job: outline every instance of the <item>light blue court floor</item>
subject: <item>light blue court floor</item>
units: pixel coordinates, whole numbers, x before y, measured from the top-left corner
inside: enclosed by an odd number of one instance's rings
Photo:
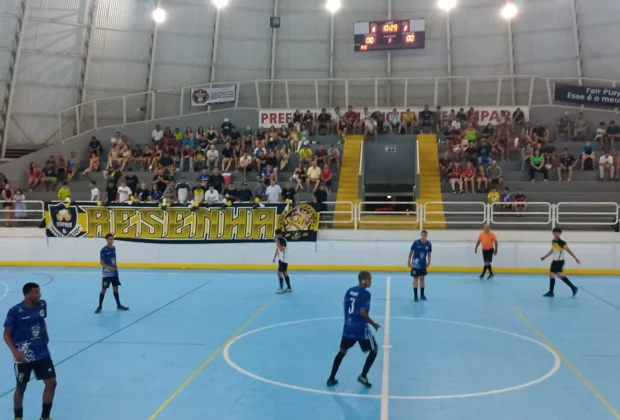
[[[291,272],[294,293],[276,296],[277,280],[273,272],[121,271],[121,298],[131,309],[126,313],[116,312],[113,297],[109,292],[101,315],[94,315],[100,284],[99,269],[4,268],[0,270],[0,308],[4,311],[22,299],[21,286],[28,281],[40,283],[49,307],[48,329],[59,381],[52,415],[58,420],[153,420],[205,419],[222,420],[385,420],[389,419],[460,420],[620,419],[620,280],[614,278],[575,276],[571,279],[582,289],[575,300],[561,281],[557,283],[555,300],[541,298],[548,285],[545,276],[498,275],[494,281],[479,280],[472,274],[431,274],[427,279],[428,302],[413,303],[410,278],[403,274],[373,273],[371,315],[384,327],[375,335],[382,349],[369,375],[374,388],[365,391],[356,381],[366,356],[354,347],[343,362],[335,389],[324,386],[340,341],[342,322],[342,299],[347,288],[357,283],[356,273]],[[0,419],[12,419],[12,391],[14,383],[11,354],[6,348],[0,350]],[[31,382],[25,400],[25,420],[35,420],[39,417],[42,383]]]

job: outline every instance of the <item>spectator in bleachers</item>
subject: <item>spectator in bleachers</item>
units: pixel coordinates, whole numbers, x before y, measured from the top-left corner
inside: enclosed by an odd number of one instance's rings
[[[89,152],[91,153],[93,152],[100,156],[103,154],[103,149],[100,141],[94,136],[91,139],[90,143],[89,141]]]
[[[219,139],[220,139],[220,135],[216,129],[215,128],[213,124],[210,124],[205,134],[209,146],[211,145],[215,145],[217,144]]]
[[[142,165],[143,154],[144,153],[140,144],[134,144],[132,148],[131,147],[132,153],[132,162]]]
[[[321,167],[327,163],[327,151],[322,144],[320,144],[314,153],[317,161],[318,166]]]
[[[500,210],[505,211],[510,210],[514,210],[514,205],[512,204],[514,200],[512,195],[510,192],[508,187],[505,187],[500,197],[500,203],[501,201]]]
[[[188,126],[188,130],[190,130],[190,132],[185,134],[184,139],[181,141],[180,148],[184,148],[188,146],[192,149],[196,148],[195,147],[195,142],[193,134]]]
[[[119,146],[115,143],[111,148],[108,154],[107,164],[106,169],[107,170],[111,168],[116,165],[121,165],[122,163],[121,152]]]
[[[293,189],[290,182],[287,182],[282,190],[282,197],[284,202],[287,202],[288,199],[292,203],[296,203],[298,202],[298,198],[295,189]]]
[[[513,128],[513,132],[518,132],[515,130],[519,127],[521,127],[526,123],[525,119],[525,115],[523,111],[519,108],[518,108],[513,112],[512,116]]]
[[[155,174],[153,178],[152,184],[157,190],[158,191],[163,194],[167,187],[169,182],[171,181],[171,179],[164,171],[164,169],[158,169]]]
[[[14,194],[9,183],[7,181],[2,188],[1,198],[3,202],[3,210],[4,210],[3,214],[6,221],[6,225],[8,228],[11,224],[10,221],[12,218],[13,212],[13,208]]]
[[[581,164],[581,170],[594,170],[594,163],[596,156],[594,149],[594,145],[588,140],[586,140],[585,145],[582,147],[581,152],[580,160]]]
[[[214,168],[213,173],[209,176],[209,180],[208,183],[213,185],[216,191],[221,194],[223,188],[224,182],[223,176],[222,176],[218,167]]]
[[[328,152],[328,163],[331,167],[335,162],[338,171],[340,170],[341,162],[339,149],[332,144],[329,149]]]
[[[374,118],[368,118],[364,120],[364,141],[374,141],[377,137],[378,133],[377,122]]]
[[[58,180],[56,170],[52,161],[48,161],[46,167],[42,169],[43,175],[45,178],[44,184],[45,182],[46,191],[53,191],[57,184]]]
[[[187,162],[189,169],[190,173],[194,171],[195,157],[195,149],[187,145],[181,149],[179,169],[183,171]],[[199,152],[202,153],[202,151]]]
[[[401,134],[401,121],[400,114],[397,110],[396,108],[393,108],[392,112],[388,114],[389,128],[390,133],[393,134]]]
[[[492,124],[490,123],[485,126],[480,135],[481,139],[483,139],[489,141],[493,141],[495,136],[495,130]]]
[[[359,116],[354,110],[353,112],[353,108],[350,104],[347,111],[344,116],[344,120],[346,121],[346,130],[341,130],[343,136],[349,134],[354,134],[356,129],[359,125]]]
[[[113,145],[118,143],[122,140],[122,136],[120,132],[117,131],[114,136],[110,139],[111,144]]]
[[[149,202],[153,202],[157,203],[162,201],[163,197],[163,192],[158,190],[157,186],[153,186],[148,198]]]
[[[292,123],[299,131],[303,120],[303,113],[298,109],[293,113],[292,119]]]
[[[198,179],[196,183],[192,189],[192,199],[197,202],[200,203],[204,202],[205,196],[205,194],[207,190],[207,184],[206,180],[202,179]]]
[[[423,110],[419,114],[419,126],[423,128],[425,128],[432,127],[434,124],[432,111],[429,110],[429,106],[425,105]]]
[[[233,182],[229,182],[227,186],[223,193],[223,198],[227,203],[227,201],[231,201],[233,203],[239,201],[239,197],[240,193],[236,188]]]
[[[253,197],[252,191],[247,188],[247,184],[248,183],[244,182],[241,184],[241,188],[239,192],[239,201],[242,202],[251,202]]]
[[[162,141],[164,137],[164,132],[159,124],[157,124],[153,130],[151,134],[151,140],[153,145],[157,144],[161,144]]]
[[[125,203],[130,200],[129,199],[132,194],[132,191],[127,184],[127,181],[124,179],[121,180],[121,185],[117,190],[117,195],[115,201],[119,203]]]
[[[538,121],[537,121],[532,131],[532,138],[534,142],[545,143],[549,142],[549,134],[547,129]]]
[[[543,173],[543,178],[545,182],[548,180],[548,170],[545,164],[545,160],[541,153],[539,149],[535,150],[533,155],[530,159],[530,166],[529,170],[531,182],[534,182],[536,173]]]
[[[296,191],[300,189],[303,191],[304,190],[304,186],[306,182],[307,177],[307,173],[301,161],[298,161],[297,166],[295,170],[292,178],[296,183],[296,187],[295,189]]]
[[[510,155],[512,150],[513,144],[510,140],[509,130],[506,123],[501,123],[497,131],[496,140],[496,147],[500,154],[500,158],[502,161],[510,159]]]
[[[291,136],[289,131],[286,125],[282,125],[280,130],[278,134],[278,144],[280,148],[284,145],[286,145],[290,148],[291,142]]]
[[[277,148],[275,148],[270,151],[269,152],[266,159],[266,164],[271,166],[273,169],[276,175],[276,179],[277,179],[277,175],[279,171],[278,166],[278,162],[279,152]]]
[[[487,142],[483,140],[477,150],[476,156],[478,165],[484,165],[485,167],[490,165],[492,161],[491,156],[491,152],[492,148]]]
[[[262,170],[266,165],[267,156],[267,152],[265,148],[261,147],[255,149],[254,154],[254,163],[255,169],[259,172],[263,171]]]
[[[436,132],[439,133],[443,130],[444,126],[446,125],[444,120],[443,115],[442,107],[438,105],[436,108],[435,112],[433,114],[433,118],[435,125]]]
[[[490,191],[487,195],[487,202],[488,204],[492,204],[496,203],[500,201],[500,195],[496,186],[492,186]]]
[[[570,182],[572,178],[574,168],[576,164],[576,160],[574,156],[570,154],[567,148],[564,148],[563,152],[559,159],[559,163],[557,169],[558,181],[561,182],[563,181],[562,177],[562,173],[566,172],[568,173],[568,177],[567,181]]]
[[[252,164],[253,160],[251,156],[248,154],[247,150],[244,150],[242,155],[239,160],[239,170],[243,172],[243,182],[246,182],[246,177],[247,171],[252,169]]]
[[[461,146],[461,138],[460,131],[453,126],[449,125],[444,132],[444,138],[446,142],[448,150],[452,150],[456,146]]]
[[[271,163],[270,165],[268,162],[261,172],[259,176],[258,180],[266,185],[269,185],[272,180],[276,180],[277,182],[276,173]]]
[[[464,108],[460,108],[458,112],[456,114],[456,121],[458,121],[460,125],[460,127],[467,127],[469,120],[467,113],[464,110]]]
[[[135,197],[138,202],[147,202],[149,198],[150,192],[145,182],[142,182],[138,188],[137,188],[135,193]],[[96,201],[94,200],[90,199],[92,200],[90,201]]]
[[[300,135],[296,127],[293,127],[289,133],[290,137],[290,148],[291,153],[298,151],[298,147],[300,139]]]
[[[234,146],[235,146],[242,143],[241,134],[237,129],[236,127],[233,127],[230,135],[230,139],[229,141],[233,147]]]
[[[245,150],[250,147],[252,147],[252,144],[255,138],[255,134],[252,130],[251,126],[248,125],[244,131],[241,135],[242,145],[242,149]]]
[[[175,185],[172,179],[167,185],[162,195],[162,201],[164,198],[167,202],[171,203],[174,202],[175,196],[175,191],[174,187]]]
[[[620,138],[620,127],[616,125],[615,120],[611,120],[607,128],[606,133],[607,145],[602,146],[608,150],[615,150],[615,141]]]
[[[478,137],[478,131],[474,126],[472,122],[469,122],[467,127],[464,132],[464,135],[467,140],[470,144],[476,142]]]
[[[474,183],[476,174],[476,170],[473,166],[471,162],[467,162],[462,174],[465,193],[475,193],[475,187]],[[467,189],[469,185],[470,189]]]
[[[308,176],[307,181],[308,192],[312,187],[312,191],[316,191],[318,187],[321,180],[321,169],[317,165],[316,159],[315,161],[312,161],[311,167],[308,168],[307,173]]]
[[[339,127],[340,123],[344,120],[342,113],[341,115],[340,107],[336,106],[338,107],[335,107],[334,112],[331,119],[330,129],[332,134],[337,135],[339,131]]]
[[[328,164],[324,164],[322,169],[321,172],[321,183],[324,183],[329,193],[331,193],[331,189],[332,183],[333,174]]]
[[[321,213],[327,212],[327,205],[325,204],[330,194],[327,190],[326,186],[322,183],[321,183],[318,190],[315,190],[313,194],[313,201],[315,205],[315,209]],[[324,219],[324,214],[321,214],[319,218]]]
[[[194,138],[196,142],[196,143],[201,144],[201,142],[205,141],[206,143],[206,134],[203,127],[201,126],[199,126],[196,133],[195,134]]]
[[[317,117],[317,134],[321,135],[325,135],[329,134],[329,128],[331,125],[331,114],[327,113],[325,108],[323,108],[320,113]]]
[[[290,154],[290,149],[288,148],[286,144],[282,146],[282,148],[279,153],[279,170],[283,172],[288,165],[291,153]]]
[[[229,118],[225,118],[222,124],[221,125],[221,137],[223,142],[231,141],[230,137],[232,132],[233,126],[234,125],[230,122]]]
[[[271,179],[270,184],[267,188],[266,190],[267,202],[272,203],[277,203],[282,202],[282,191],[281,187],[277,184],[275,179]]]
[[[303,124],[306,126],[310,133],[312,135],[316,134],[316,130],[315,121],[313,113],[309,110],[307,110],[303,117]]]
[[[452,150],[455,155],[455,159],[459,161],[462,160],[465,154],[471,146],[472,149],[475,149],[475,142],[470,143],[464,135],[457,134],[452,137],[456,141],[452,145]]]
[[[222,162],[221,166],[223,172],[227,172],[232,169],[230,168],[233,166],[234,160],[234,152],[231,146],[231,142],[227,142],[222,150]]]
[[[415,113],[413,112],[409,109],[407,109],[405,113],[403,115],[403,125],[405,129],[405,134],[413,134],[415,130],[415,127],[417,127],[417,119]]]
[[[453,194],[460,193],[464,193],[463,186],[463,168],[461,167],[459,162],[454,162],[451,169],[450,178],[450,184]],[[459,191],[455,190],[457,185],[459,186]]]
[[[167,173],[171,176],[176,172],[175,157],[170,155],[167,151],[164,151],[162,156],[159,160],[159,164],[164,170]]]
[[[306,146],[310,144],[310,134],[305,124],[302,124],[301,127],[300,135],[300,139],[297,146],[297,151],[299,151],[301,147]]]
[[[27,175],[28,177],[28,187],[29,191],[33,191],[33,189],[37,187],[40,183],[45,183],[45,177],[42,170],[35,162],[31,162],[29,168]]]
[[[15,218],[19,220],[24,219],[27,217],[26,202],[25,204],[26,199],[25,195],[21,189],[17,188],[14,193],[13,198],[13,206]]]
[[[581,141],[585,138],[589,125],[589,124],[585,118],[583,112],[579,112],[579,113],[574,125],[575,138],[576,140]]]
[[[558,119],[556,130],[556,141],[559,140],[559,135],[564,133],[564,141],[568,141],[571,137],[571,129],[572,123],[570,118],[570,114],[567,110],[564,115]]]
[[[439,159],[440,181],[449,181],[452,167],[453,164],[448,151],[445,151],[442,158]]]
[[[241,168],[240,164],[240,160],[244,152],[245,148],[238,144],[233,149],[233,158],[235,171],[238,172]]]
[[[59,180],[63,181],[67,179],[67,164],[64,157],[59,155],[56,159],[56,166],[57,176]]]
[[[153,152],[150,146],[146,145],[140,156],[135,157],[134,159],[140,166],[140,170],[143,171],[151,165],[153,157]]]
[[[170,144],[168,148],[172,148],[177,149],[180,145],[181,143],[184,138],[184,134],[182,133],[181,132],[179,128],[175,128],[173,135],[174,137],[174,145]]]
[[[212,144],[207,152],[206,156],[207,158],[207,166],[209,170],[214,169],[214,168],[219,166],[219,152],[216,150],[215,145]]]
[[[516,210],[518,216],[522,216],[522,214],[526,211],[528,206],[527,201],[522,189],[520,188],[514,198],[515,204],[515,212]]]
[[[483,165],[479,165],[477,170],[476,181],[477,182],[478,192],[483,191],[485,192],[488,191],[489,184],[489,180],[486,176],[486,171],[484,166]]]
[[[113,180],[108,180],[104,198],[103,203],[106,205],[111,205],[116,198],[117,194],[117,188]]]
[[[609,172],[610,176],[609,181],[614,180],[614,161],[613,157],[608,153],[610,152],[606,150],[599,160],[599,169],[600,181],[603,181],[605,172]]]
[[[299,152],[299,159],[302,164],[308,164],[308,165],[312,162],[313,158],[313,153],[309,146],[308,145],[304,145]]]
[[[533,143],[532,132],[532,130],[529,122],[526,122],[523,126],[523,127],[520,134],[520,139],[522,144],[529,144]]]
[[[595,140],[594,138],[594,143],[600,142],[602,145],[603,149],[607,149],[607,130],[606,123],[602,121],[596,131]]]
[[[159,146],[162,150],[176,147],[176,141],[175,136],[172,130],[169,126],[167,126],[164,131],[164,135],[162,140],[158,145],[157,143],[153,143],[153,147],[156,148]]]
[[[121,147],[120,154],[120,161],[121,171],[124,171],[127,164],[131,163],[132,161],[132,155],[133,155],[132,151],[130,147],[127,143],[123,143]]]
[[[127,187],[130,189],[132,194],[135,193],[136,190],[140,183],[139,179],[138,178],[133,172],[130,168],[127,174],[124,179],[126,182]]]
[[[494,159],[489,166],[486,171],[486,176],[490,184],[500,186],[503,184],[503,172],[501,168]]]
[[[181,204],[185,204],[189,201],[190,195],[190,187],[187,183],[183,175],[179,180],[179,182],[175,185],[174,190],[174,197],[175,201]]]

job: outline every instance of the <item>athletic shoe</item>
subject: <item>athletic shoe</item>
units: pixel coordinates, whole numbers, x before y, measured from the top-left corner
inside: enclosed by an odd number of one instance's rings
[[[425,295],[421,295],[421,299],[422,301],[426,301],[427,299]]]
[[[129,310],[129,308],[125,306],[121,305],[119,305],[118,307],[117,305],[117,310],[120,311],[125,311]]]
[[[419,300],[418,296],[414,296],[414,301],[416,302],[420,301]]]
[[[481,274],[479,277],[479,279],[484,279],[484,274]]]
[[[547,293],[542,296],[544,297],[554,297],[554,293],[552,292],[547,292]]]
[[[578,287],[574,287],[572,290],[573,296],[574,297],[576,296],[579,290],[579,288]]]
[[[287,293],[286,292],[286,290],[282,288],[279,288],[276,293],[279,294]]]
[[[494,279],[494,275],[489,275],[487,278],[487,280],[489,280]]]
[[[328,378],[327,382],[327,386],[330,387],[334,386],[338,384],[338,380],[337,380],[334,378]]]
[[[97,307],[94,313],[97,314],[98,314],[102,311],[102,307],[100,306],[98,307]],[[16,420],[18,420],[17,418]]]
[[[292,293],[292,289],[290,288],[288,288],[283,292],[288,293]]]
[[[373,387],[372,386],[371,382],[370,384],[367,378],[361,375],[357,378],[357,381],[362,384],[367,388]]]

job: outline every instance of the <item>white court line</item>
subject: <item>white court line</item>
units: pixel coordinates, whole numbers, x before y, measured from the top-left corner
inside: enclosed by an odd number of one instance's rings
[[[0,297],[0,301],[1,301],[7,296],[9,292],[9,288],[7,284],[3,281],[0,281],[0,285],[1,283],[3,285],[5,289],[3,294]]]
[[[389,398],[389,354],[391,346],[390,343],[390,331],[391,291],[391,279],[388,275],[386,285],[386,303],[384,323],[384,328],[383,361],[382,379],[381,400],[381,420],[388,420]]]

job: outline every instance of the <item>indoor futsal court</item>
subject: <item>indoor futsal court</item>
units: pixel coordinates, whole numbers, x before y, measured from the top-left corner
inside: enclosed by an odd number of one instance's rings
[[[368,376],[374,387],[367,391],[356,381],[366,357],[355,346],[342,363],[336,387],[328,389],[325,384],[340,342],[343,320],[343,296],[348,287],[357,284],[357,272],[291,272],[293,294],[275,295],[278,284],[275,273],[193,271],[121,270],[121,298],[131,311],[117,313],[111,293],[107,294],[102,315],[94,315],[101,281],[99,269],[33,268],[0,269],[0,306],[3,312],[21,300],[21,286],[29,280],[40,284],[49,309],[48,324],[52,356],[57,366],[58,386],[54,407],[55,419],[109,420],[116,418],[136,420],[164,419],[273,420],[495,419],[619,419],[620,401],[618,373],[620,369],[620,283],[611,277],[570,276],[581,289],[575,300],[560,281],[556,287],[556,299],[541,298],[548,286],[546,275],[498,275],[494,281],[479,280],[475,274],[432,274],[427,277],[427,302],[412,302],[411,279],[404,273],[373,273],[371,316],[383,327],[375,334],[381,351]],[[11,355],[6,347],[0,368],[0,413],[11,413],[14,378]],[[24,401],[25,419],[39,418],[42,383],[32,381]]]

